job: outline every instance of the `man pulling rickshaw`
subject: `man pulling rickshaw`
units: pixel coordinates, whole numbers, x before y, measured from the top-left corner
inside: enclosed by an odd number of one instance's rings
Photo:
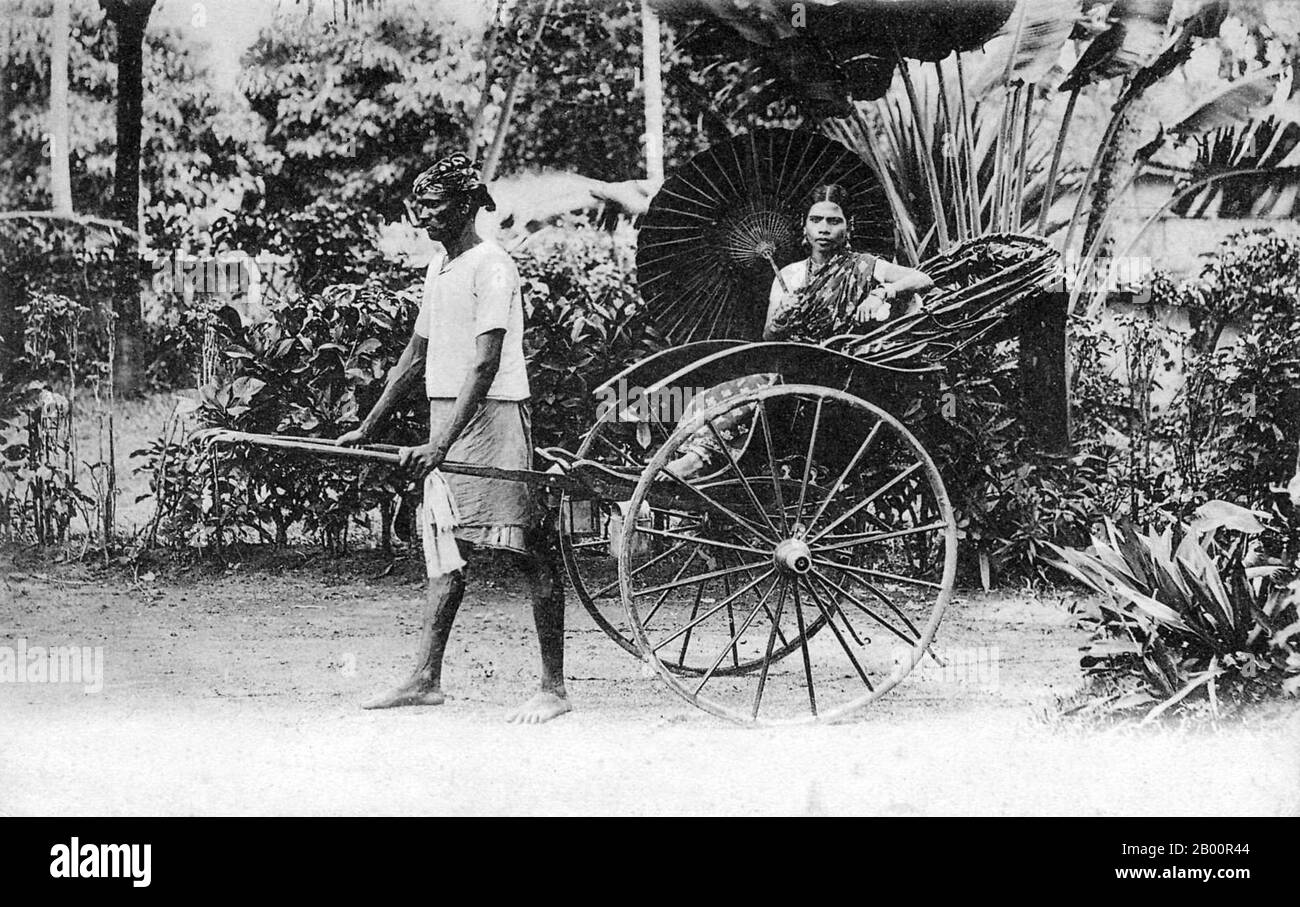
[[[529,470],[533,455],[528,382],[522,345],[524,320],[518,271],[507,252],[478,235],[474,222],[480,207],[495,208],[471,161],[459,152],[439,161],[415,179],[410,206],[412,219],[446,250],[428,265],[419,315],[407,347],[389,374],[385,389],[358,429],[339,438],[340,445],[358,445],[371,438],[392,406],[416,386],[422,373],[429,406],[429,442],[402,451],[400,463],[424,481],[420,519],[428,582],[422,628],[414,669],[409,679],[365,704],[370,709],[443,704],[442,667],[446,646],[465,592],[467,556],[477,548],[501,550],[519,562],[527,578],[542,661],[541,689],[508,716],[511,722],[542,723],[570,710],[563,672],[564,598],[555,560],[544,555],[543,517],[532,488],[522,482],[438,472],[447,459],[507,469]]]
[[[422,537],[429,582],[417,662],[409,679],[365,705],[372,708],[440,704],[444,650],[465,591],[465,558],[476,546],[511,552],[527,574],[542,658],[541,688],[510,719],[543,722],[570,710],[563,675],[563,595],[546,544],[536,490],[560,495],[556,535],[571,586],[601,630],[652,667],[685,700],[716,715],[743,722],[805,721],[851,714],[891,690],[927,652],[953,592],[958,528],[939,470],[903,417],[951,353],[996,333],[1052,285],[1056,256],[1041,239],[1009,235],[980,237],[913,269],[891,263],[892,229],[871,172],[846,148],[818,135],[763,129],[698,156],[665,183],[639,228],[637,277],[642,299],[675,345],[622,370],[604,385],[636,387],[647,395],[705,387],[675,419],[606,406],[576,452],[538,451],[552,468],[533,470],[518,272],[504,251],[474,231],[474,214],[492,201],[464,154],[442,159],[415,181],[410,213],[447,252],[429,265],[417,327],[371,413],[336,446],[320,440],[226,433],[221,438],[401,464],[423,481]],[[430,441],[404,450],[372,442],[388,409],[419,382],[421,362],[430,410]]]

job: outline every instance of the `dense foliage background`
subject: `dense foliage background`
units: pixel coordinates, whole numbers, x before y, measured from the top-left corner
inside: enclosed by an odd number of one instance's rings
[[[507,94],[514,91],[512,127],[499,144],[501,175],[563,170],[606,181],[643,177],[640,4],[631,0],[558,0],[506,8],[492,29],[409,3],[359,4],[344,18],[284,7],[246,49],[234,93],[218,87],[202,46],[176,28],[150,26],[146,47],[142,222],[151,254],[242,252],[279,254],[288,273],[266,297],[267,319],[234,316],[219,295],[147,293],[149,380],[155,390],[202,385],[202,416],[231,426],[324,435],[341,431],[376,394],[378,377],[399,349],[419,271],[384,253],[377,232],[400,217],[405,186],[430,159],[456,146],[491,156]],[[1023,410],[1014,345],[973,350],[947,374],[936,447],[961,516],[967,582],[1044,579],[1046,542],[1084,544],[1104,514],[1157,522],[1185,519],[1203,502],[1217,497],[1274,513],[1277,546],[1294,545],[1292,518],[1275,489],[1286,480],[1295,438],[1296,243],[1280,236],[1252,235],[1230,241],[1195,280],[1157,279],[1149,312],[1071,322],[1075,451],[1063,460],[1039,455]],[[604,233],[571,216],[517,254],[529,306],[528,335],[538,443],[574,445],[591,419],[593,384],[662,343],[635,290],[629,232]],[[0,327],[11,461],[31,460],[22,438],[32,382],[50,382],[70,395],[102,389],[108,358],[111,231],[97,224],[6,220],[0,222]],[[816,125],[779,56],[736,60],[718,29],[670,17],[664,28],[665,152],[669,170],[712,141],[758,125]],[[49,206],[45,122],[49,83],[45,1],[18,0],[2,55],[0,206],[10,210]],[[113,163],[114,35],[92,0],[75,0],[71,48],[74,198],[81,214],[107,215]],[[225,502],[220,520],[281,543],[294,525],[341,545],[349,519],[362,519],[396,491],[386,475],[343,470],[310,493],[285,484],[293,471],[285,459],[279,485],[248,482],[243,503]],[[1213,36],[1199,35],[1181,65],[1178,91],[1204,93],[1290,59],[1295,39],[1247,3]],[[167,456],[188,457],[168,429],[137,463],[151,476],[161,505],[152,537],[204,545],[217,501],[195,463],[164,469]],[[852,83],[856,90],[893,92],[864,116],[898,148],[891,173],[918,219],[912,232],[927,235],[925,154],[943,163],[942,142],[909,133],[897,75],[892,83]],[[1100,137],[1120,89],[1106,72],[1133,74],[1114,61],[1089,71],[1080,57],[1080,130]],[[6,491],[11,524],[31,527],[24,483],[11,481]],[[1275,113],[1260,135],[1286,154],[1294,129]],[[1192,166],[1233,137],[1221,132],[1177,159]],[[978,172],[992,178],[998,146],[981,141]],[[1153,316],[1167,309],[1191,314],[1185,329]],[[1081,174],[1071,146],[1059,174],[1065,182]],[[1041,95],[1070,75],[1058,65],[1044,78]],[[1044,160],[1035,158],[1029,190],[1042,191]],[[1158,390],[1166,373],[1182,376],[1168,400]],[[404,430],[418,433],[419,415],[412,411]],[[789,45],[788,64],[808,49]]]

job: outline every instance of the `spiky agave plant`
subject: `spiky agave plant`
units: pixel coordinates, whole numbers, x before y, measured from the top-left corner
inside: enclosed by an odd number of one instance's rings
[[[1090,673],[1120,681],[1136,677],[1139,688],[1115,699],[1117,708],[1159,702],[1148,714],[1149,720],[1186,701],[1202,687],[1215,709],[1220,695],[1241,703],[1279,694],[1300,695],[1300,620],[1297,611],[1300,588],[1294,568],[1259,556],[1251,540],[1266,530],[1255,513],[1222,500],[1203,504],[1191,523],[1143,533],[1130,523],[1106,521],[1104,534],[1085,550],[1051,545],[1061,560],[1050,563],[1102,595],[1103,618],[1092,642],[1085,651],[1084,664]]]

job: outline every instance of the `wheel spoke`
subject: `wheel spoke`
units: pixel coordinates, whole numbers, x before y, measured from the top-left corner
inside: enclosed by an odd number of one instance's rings
[[[812,535],[808,540],[810,544],[815,542],[820,538],[872,503],[875,499],[886,492],[892,487],[923,466],[922,462],[918,461],[909,466],[870,495],[859,502],[818,533]]]
[[[667,551],[653,558],[630,572],[629,578],[637,575],[670,556],[685,546],[686,542],[681,542],[671,548]],[[617,579],[592,594],[592,600],[598,599],[619,586],[621,580]]]
[[[911,637],[894,626],[837,583],[814,570],[814,575],[826,586],[841,594],[852,604],[887,630],[907,643],[912,644],[919,640],[919,636]]]
[[[778,632],[782,645],[786,647],[789,643],[784,634],[778,628]],[[724,577],[725,590],[724,594],[730,594],[729,577]],[[772,613],[765,604],[764,607],[765,611],[770,620],[772,618]],[[724,552],[719,558],[726,559],[729,555]]]
[[[858,514],[864,519],[875,525],[881,531],[892,531],[894,527],[878,516],[869,511]],[[841,540],[855,537],[863,533],[857,532],[848,532],[846,533],[835,533],[817,534],[819,539],[828,539]]]
[[[697,588],[693,601],[691,613],[688,621],[694,619],[697,615],[704,591],[707,586],[707,582],[700,584]],[[687,652],[692,634],[688,630],[683,639],[683,643],[678,662],[679,665],[685,666]]]
[[[798,582],[792,584],[792,590],[795,606],[803,666],[807,685],[811,714],[815,717],[817,713],[815,689],[807,640],[807,633],[799,591]]]
[[[814,557],[813,562],[817,566],[831,567],[849,571],[855,574],[865,574],[873,577],[912,584],[935,590],[942,590],[943,586],[939,583],[895,574],[863,567],[824,560]]]
[[[838,571],[849,580],[860,583],[866,588],[868,592],[893,611],[913,635],[916,639],[920,640],[921,634],[915,625],[881,589],[874,584],[861,577],[856,576],[844,570],[842,565],[837,565]]]
[[[853,640],[860,648],[870,643],[870,637],[864,642],[863,637],[856,631],[837,598],[831,590],[831,585],[822,577],[814,572],[813,574],[825,586],[830,608],[840,617]]]
[[[649,611],[643,621],[643,626],[648,626],[671,592],[671,588],[667,588],[662,591],[656,602]],[[693,549],[683,563],[674,577],[674,581],[678,580],[694,560],[698,554],[697,550]]]
[[[806,576],[801,578],[807,583],[807,590],[812,596],[819,609],[825,617],[830,628],[861,679],[869,691],[874,691],[874,687],[863,669],[834,621],[833,616],[822,602],[813,585],[807,581]]]
[[[650,595],[662,591],[680,587],[695,582],[699,582],[718,577],[769,566],[771,561],[761,561],[729,568],[721,569],[680,580],[676,579],[668,583],[633,592],[633,596],[641,596]],[[692,556],[697,552],[693,551]]]
[[[763,528],[736,513],[700,490],[665,467],[663,471],[670,479],[685,488],[711,508],[730,519],[734,523],[757,535],[760,539],[775,546],[775,540],[767,535]]]
[[[806,529],[810,532],[824,514],[833,499],[874,440],[884,422],[877,421],[846,467],[835,482],[830,487],[814,516],[810,519]]]
[[[802,522],[802,517],[806,495],[812,468],[813,458],[825,397],[818,397],[817,404],[814,414],[813,423],[810,435],[796,513],[796,522]]]
[[[769,618],[772,624],[768,639],[766,651],[761,670],[754,701],[751,716],[756,719],[758,715],[766,682],[779,629],[779,622],[783,609],[787,587],[786,577],[780,577],[780,590],[774,616],[769,611]]]
[[[944,521],[937,521],[933,523],[880,533],[868,534],[863,534],[830,544],[816,546],[814,550],[818,553],[822,553],[874,543],[891,539],[909,536],[944,528],[948,524]]]
[[[735,639],[735,620],[733,604],[729,602],[726,608],[729,632],[732,634],[732,643],[730,647],[734,667],[739,669],[739,657],[738,648]]]
[[[740,631],[733,634],[727,647],[722,650],[713,664],[702,677],[693,694],[698,695],[703,688],[712,677],[726,656],[728,649],[735,650],[739,639],[743,636],[780,581],[778,577],[760,598],[759,604],[752,609],[743,622]]]
[[[729,630],[733,635],[735,631],[735,625],[733,605],[730,600],[731,591],[730,576],[723,576],[724,594],[728,599],[728,603],[726,608]],[[734,645],[732,648],[734,667],[739,668],[739,658],[738,651]],[[727,556],[727,552],[722,552],[719,556],[719,560],[724,560]]]
[[[671,539],[687,541],[706,546],[744,552],[750,554],[767,554],[762,549],[696,536],[687,535],[666,530],[661,530],[642,527],[637,527],[636,532],[643,534]]]
[[[768,516],[764,507],[758,498],[748,478],[739,467],[729,447],[719,434],[711,418],[706,423],[715,440],[722,449],[729,469],[737,475],[750,501],[774,536],[779,536],[780,532]]]
[[[781,484],[776,465],[774,448],[769,424],[763,400],[759,400],[756,404],[758,408],[758,417],[761,422],[768,463],[782,528],[782,535],[789,535],[789,523],[786,515]]]
[[[714,615],[737,597],[745,593],[776,572],[773,567],[725,598],[723,602],[717,603],[704,614],[691,620],[681,628],[665,639],[651,647],[651,652],[656,652],[691,629]]]

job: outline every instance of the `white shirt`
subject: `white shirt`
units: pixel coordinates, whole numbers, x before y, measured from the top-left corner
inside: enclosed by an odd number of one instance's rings
[[[504,334],[498,371],[487,395],[491,400],[526,400],[530,395],[523,349],[524,318],[519,273],[509,254],[493,242],[484,241],[447,263],[445,255],[438,255],[430,262],[425,280],[421,307],[415,326],[415,334],[428,339],[425,372],[426,393],[429,398],[456,398],[475,360],[477,335],[503,329]]]

